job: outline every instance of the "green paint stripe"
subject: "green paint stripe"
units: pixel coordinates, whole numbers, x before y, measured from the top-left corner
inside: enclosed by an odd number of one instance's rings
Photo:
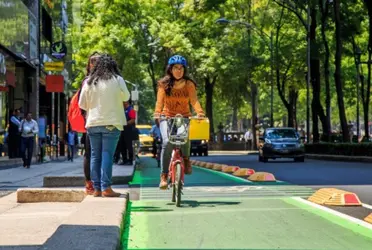
[[[209,169],[200,167],[193,165],[193,167],[201,170],[215,174],[228,179],[232,180],[236,182],[243,183],[252,183],[251,181],[238,177],[222,172]]]
[[[369,238],[372,239],[372,230],[366,228],[356,223],[336,215],[311,206],[291,198],[283,198],[283,202],[284,201],[290,204],[304,209],[325,219],[333,223],[353,231],[354,232]]]

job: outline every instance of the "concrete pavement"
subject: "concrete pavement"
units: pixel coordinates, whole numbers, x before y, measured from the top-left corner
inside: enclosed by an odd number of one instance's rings
[[[56,250],[75,249],[109,249],[116,250],[120,245],[120,236],[121,232],[123,215],[127,206],[128,190],[121,188],[116,188],[117,191],[123,194],[120,198],[96,198],[88,195],[82,202],[34,203],[16,203],[16,193],[11,194],[0,199],[0,250],[21,249],[43,250],[50,249]]]
[[[66,161],[60,162],[52,162],[36,165],[31,165],[31,169],[26,169],[21,166],[14,168],[0,170],[0,191],[11,190],[15,190],[19,188],[30,187],[42,187],[45,178],[49,179],[49,183],[48,187],[53,187],[60,186],[64,187],[75,186],[80,186],[84,185],[83,178],[83,158],[79,157],[73,162]],[[114,181],[116,179],[129,181],[132,177],[134,170],[133,166],[124,166],[114,165],[113,170]],[[69,179],[74,176],[78,178],[78,185],[69,185]],[[61,179],[66,182],[61,184]],[[52,185],[57,184],[59,185]]]

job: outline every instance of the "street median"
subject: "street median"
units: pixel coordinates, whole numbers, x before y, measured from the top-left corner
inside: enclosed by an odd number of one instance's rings
[[[317,154],[306,154],[306,158],[311,159],[319,160],[336,161],[356,162],[362,162],[371,163],[372,161],[372,157],[366,156],[353,156],[339,155],[335,155]]]

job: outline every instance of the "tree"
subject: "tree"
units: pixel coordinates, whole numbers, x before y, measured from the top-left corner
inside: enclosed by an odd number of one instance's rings
[[[339,109],[339,114],[342,131],[343,139],[345,142],[350,140],[345,112],[344,104],[343,89],[342,79],[341,72],[342,47],[342,41],[341,37],[342,35],[341,30],[340,7],[340,0],[334,0],[334,10],[336,30],[335,29],[336,37],[336,46],[335,65],[336,69],[335,70],[335,82],[337,94],[337,98]]]

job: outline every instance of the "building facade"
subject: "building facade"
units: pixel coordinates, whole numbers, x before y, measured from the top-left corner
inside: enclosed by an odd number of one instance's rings
[[[28,112],[32,112],[35,119],[38,119],[40,115],[46,118],[45,129],[50,128],[46,133],[53,139],[52,133],[56,134],[60,139],[63,139],[66,125],[66,103],[67,99],[64,93],[57,93],[47,92],[47,75],[63,75],[66,84],[68,84],[70,72],[68,68],[61,71],[46,71],[45,63],[50,62],[61,61],[67,66],[71,57],[67,55],[63,58],[56,59],[51,54],[51,46],[56,42],[65,42],[69,20],[68,15],[68,1],[62,0],[0,0],[0,114],[0,135],[4,135],[8,124],[11,110],[16,109],[21,109],[21,116]]]

